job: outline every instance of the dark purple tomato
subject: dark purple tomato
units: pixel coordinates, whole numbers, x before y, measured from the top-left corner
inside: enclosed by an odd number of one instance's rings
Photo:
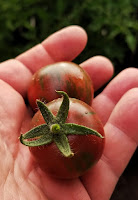
[[[104,130],[101,122],[94,110],[87,104],[77,99],[70,98],[69,109],[67,118],[65,123],[73,123],[87,127],[96,131],[101,134],[103,138],[98,137],[95,135],[68,135],[68,139],[71,149],[75,155],[70,158],[63,156],[57,147],[54,142],[50,143],[50,144],[37,147],[29,147],[30,151],[34,158],[34,159],[39,166],[46,174],[59,178],[65,178],[67,179],[72,178],[76,178],[83,175],[87,171],[94,165],[98,162],[103,152],[105,140],[104,137]],[[55,100],[46,104],[50,111],[56,116],[63,99],[59,98]],[[37,127],[39,125],[46,123],[39,109],[35,114],[32,120],[31,128]]]
[[[78,65],[72,62],[59,62],[44,67],[37,71],[33,76],[28,89],[28,99],[31,106],[34,110],[37,110],[36,99],[38,99],[47,103],[53,100],[58,98],[58,94],[54,91],[63,91],[67,93],[69,97],[71,97],[82,100],[83,101],[90,105],[91,105],[93,97],[94,91],[92,82],[88,74]]]

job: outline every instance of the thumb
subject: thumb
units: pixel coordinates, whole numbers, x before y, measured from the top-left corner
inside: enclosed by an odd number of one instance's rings
[[[25,107],[24,101],[21,95],[16,91],[9,85],[3,81],[1,79],[0,81],[0,137],[9,145],[14,143],[17,142],[21,127],[24,116],[26,109],[26,105]]]

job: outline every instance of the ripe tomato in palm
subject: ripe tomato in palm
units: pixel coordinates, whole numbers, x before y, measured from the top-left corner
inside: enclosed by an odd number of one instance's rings
[[[47,122],[50,127],[48,131],[55,134],[57,138],[56,145],[55,142],[51,142],[45,145],[37,146],[33,146],[29,147],[31,153],[41,169],[47,174],[54,177],[59,178],[67,178],[65,179],[74,178],[81,176],[93,166],[97,163],[101,156],[103,152],[105,140],[104,137],[104,130],[102,124],[100,120],[95,112],[92,107],[85,103],[80,100],[73,98],[69,98],[69,108],[67,117],[64,112],[66,109],[62,104],[62,97],[52,101],[46,104],[47,108],[51,111],[52,115],[50,117],[51,123]],[[39,132],[39,128],[46,123],[46,118],[44,121],[44,114],[40,112],[42,110],[38,110],[35,114],[32,120],[31,125],[32,131],[38,126],[36,133]],[[61,152],[62,150],[65,146],[64,140],[60,141],[61,145],[61,151],[59,150],[58,145],[59,147],[58,140],[62,135],[68,131],[67,137],[70,147],[70,152],[69,156],[64,156]],[[90,134],[88,132],[92,130],[96,132],[96,133],[100,134],[100,137],[94,133]],[[40,131],[40,136],[38,137],[38,141],[42,134],[46,136],[43,137],[47,137],[43,131]],[[56,131],[51,131],[54,125],[56,124]],[[58,132],[60,126],[63,130]],[[24,135],[24,140],[29,137]],[[58,111],[61,109],[62,113]],[[53,115],[55,118],[51,119]],[[63,118],[65,118],[65,124],[63,119]],[[30,135],[32,139],[32,132]],[[67,150],[64,151],[65,155]],[[71,130],[65,130],[69,128]],[[53,120],[56,120],[52,123],[52,122]],[[60,116],[63,115],[63,117]]]
[[[44,101],[47,103],[57,98],[58,98],[58,96],[55,91],[64,91],[71,97],[79,99],[85,102],[90,105],[91,105],[92,100],[94,91],[92,82],[88,74],[78,65],[72,62],[59,62],[44,67],[37,71],[33,76],[28,89],[28,99],[31,106],[35,111],[36,109],[36,99],[41,99],[39,100]]]

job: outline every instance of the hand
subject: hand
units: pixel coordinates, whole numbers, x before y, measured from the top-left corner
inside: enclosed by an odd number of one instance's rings
[[[138,87],[138,70],[134,68],[130,68],[123,71],[110,82],[101,94],[96,97],[93,102],[93,106],[105,126],[106,140],[105,150],[101,159],[89,172],[79,179],[71,180],[59,180],[49,177],[40,170],[38,166],[34,163],[27,147],[20,144],[18,137],[23,133],[28,130],[28,126],[31,119],[31,113],[26,106],[24,101],[28,85],[32,75],[36,70],[45,65],[63,60],[70,61],[80,54],[87,42],[87,36],[85,32],[82,28],[75,26],[71,26],[59,31],[48,38],[40,44],[15,58],[1,63],[0,68],[0,155],[0,194],[1,200],[31,200],[81,200],[83,199],[88,200],[92,199],[97,200],[109,200],[110,197],[119,178],[129,161],[137,146],[138,140],[138,125],[137,121],[138,117]],[[102,86],[113,76],[113,67],[111,63],[107,58],[100,56],[96,56],[80,64],[89,74],[93,81],[95,90],[99,89]]]

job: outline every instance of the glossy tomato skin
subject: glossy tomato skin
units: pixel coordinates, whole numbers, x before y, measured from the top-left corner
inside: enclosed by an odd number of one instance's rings
[[[78,65],[74,63],[70,62],[59,62],[47,66],[42,68],[36,72],[33,76],[28,89],[28,99],[31,106],[35,111],[36,107],[36,99],[38,99],[47,103],[59,97],[56,93],[55,90],[59,91],[63,91],[67,93],[69,97],[71,97],[79,99],[85,102],[90,105],[91,105],[92,100],[94,91],[92,82],[88,74]]]
[[[67,158],[62,155],[54,143],[47,145],[36,147],[30,147],[30,150],[35,160],[38,164],[41,169],[49,175],[58,178],[76,178],[82,175],[95,164],[97,163],[101,156],[103,152],[104,147],[105,139],[92,135],[82,135],[84,136],[76,135],[69,135],[68,137],[71,149],[75,155],[71,158]],[[104,137],[104,132],[103,127],[96,113],[90,106],[85,103],[81,101],[76,99],[70,98],[70,107],[66,123],[75,123],[81,125],[86,126],[95,130],[99,132]],[[62,101],[61,99],[57,99],[47,104],[47,107],[51,110],[54,115],[56,115],[60,105]],[[39,110],[34,116],[32,120],[32,124],[31,127],[35,127],[38,125],[45,123],[45,122]]]

